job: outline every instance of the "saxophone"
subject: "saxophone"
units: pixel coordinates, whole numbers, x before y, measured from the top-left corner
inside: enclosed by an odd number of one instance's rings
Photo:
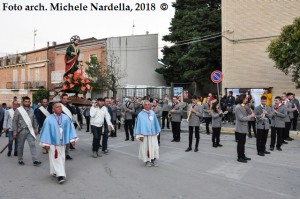
[[[170,119],[172,119],[172,115],[171,110],[173,110],[176,104],[174,103],[170,109],[170,111],[168,113],[168,119],[172,120]]]
[[[190,118],[190,117],[192,113],[192,108],[193,110],[196,104],[195,104],[193,105],[192,105],[188,113],[187,120],[188,123]]]

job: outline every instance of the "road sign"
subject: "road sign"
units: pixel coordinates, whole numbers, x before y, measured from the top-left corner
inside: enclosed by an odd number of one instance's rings
[[[216,83],[220,83],[222,81],[223,77],[223,75],[221,71],[217,70],[213,71],[211,74],[211,78],[212,82]]]

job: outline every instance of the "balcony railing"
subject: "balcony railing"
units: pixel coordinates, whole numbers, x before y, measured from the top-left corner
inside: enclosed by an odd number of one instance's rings
[[[15,82],[7,82],[6,84],[6,88],[9,89],[13,90],[26,89],[33,89],[33,90],[37,89],[46,88],[46,81],[30,81],[24,82],[19,81]]]

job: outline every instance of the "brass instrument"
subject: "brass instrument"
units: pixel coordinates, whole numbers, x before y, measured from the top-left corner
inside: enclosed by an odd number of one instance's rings
[[[192,112],[192,108],[193,110],[196,104],[195,104],[193,105],[192,105],[188,113],[187,120],[188,123]]]
[[[213,99],[215,100],[210,101],[210,107],[208,113],[210,115],[211,115],[212,109],[213,104],[217,102],[217,99]]]
[[[172,111],[177,103],[175,104],[173,104],[172,107],[171,107],[169,112],[168,113],[168,119],[172,120],[170,119],[172,119],[172,116],[171,109]]]

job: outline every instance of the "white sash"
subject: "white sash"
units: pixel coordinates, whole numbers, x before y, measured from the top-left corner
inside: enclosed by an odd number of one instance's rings
[[[27,112],[24,108],[23,106],[20,106],[18,109],[20,113],[23,118],[23,119],[25,122],[32,136],[36,139],[36,137],[32,124],[32,122]]]
[[[72,114],[70,110],[65,106],[61,103],[60,103],[62,107],[62,111],[70,118],[71,122],[73,118],[72,119]]]
[[[50,115],[50,114],[47,109],[45,109],[42,105],[39,109],[46,117]]]
[[[14,110],[12,108],[8,110],[9,116],[10,114],[11,119],[13,119],[14,115]]]

